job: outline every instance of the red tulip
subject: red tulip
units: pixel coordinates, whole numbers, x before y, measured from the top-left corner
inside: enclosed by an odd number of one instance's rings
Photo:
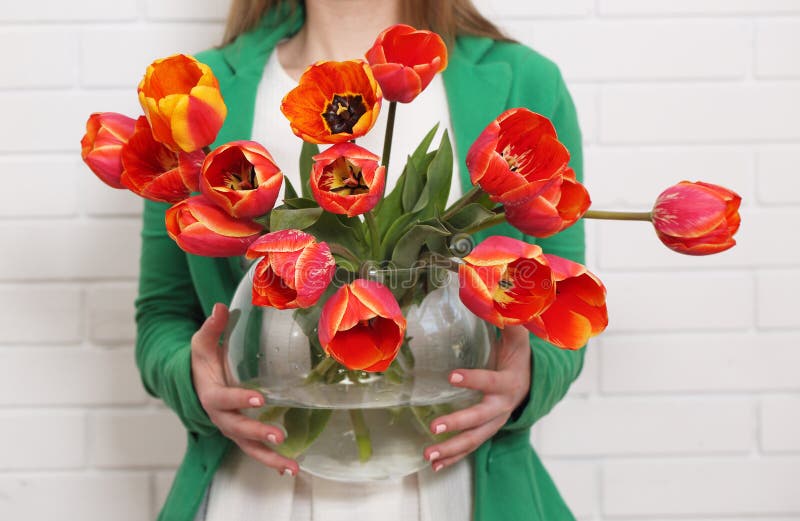
[[[525,324],[525,327],[537,336],[559,347],[567,349],[578,349],[585,345],[589,338],[598,334],[606,328],[608,321],[605,296],[606,290],[602,282],[582,265],[557,256],[546,254],[545,256],[552,270],[555,280],[556,297],[554,302],[544,311]]]
[[[365,55],[382,90],[384,98],[389,101],[398,101],[402,103],[409,103],[429,85],[436,73],[443,71],[447,65],[448,58],[446,45],[438,34],[425,30],[419,30],[407,25],[399,24],[390,27],[383,31]]]
[[[567,168],[562,175],[554,177],[543,186],[537,183],[532,183],[529,190],[516,191],[514,197],[507,197],[502,200],[507,221],[525,234],[541,238],[549,237],[563,230],[576,222],[581,218],[591,205],[589,193],[583,185],[576,180],[575,173],[571,168]]]
[[[468,151],[466,162],[473,184],[477,184],[496,201],[516,198],[523,194],[543,188],[552,179],[563,174],[569,161],[569,152],[557,139],[555,130],[552,124],[547,118],[523,108],[514,108],[504,112],[494,121],[487,126]]]
[[[306,308],[315,304],[326,290],[332,279],[335,269],[335,262],[327,244],[323,242],[317,243],[312,235],[298,230],[280,230],[262,236],[250,245],[247,251],[247,258],[264,257],[256,267],[253,279],[252,300],[254,305],[267,306],[279,309],[296,308]]]
[[[134,133],[122,149],[121,156],[123,168],[121,183],[130,190],[144,198],[156,201],[174,203],[182,200],[198,189],[199,174],[204,155],[202,151],[187,153],[176,153],[154,139],[146,118],[142,115],[136,122]]]
[[[742,199],[738,194],[721,186],[700,182],[683,181],[659,194],[652,211],[652,220],[659,238],[667,247],[680,253],[691,255],[706,255],[721,252],[734,246],[736,242],[733,237],[740,225],[739,207]]]
[[[122,189],[126,187],[119,181],[122,173],[121,150],[123,145],[128,142],[134,131],[135,121],[134,119],[121,114],[109,112],[91,114],[86,124],[86,133],[81,141],[81,156],[83,160],[96,175],[105,183],[113,188]]]
[[[243,255],[251,244],[258,238],[263,230],[262,226],[255,222],[235,219],[201,195],[183,200],[169,208],[166,213],[166,227],[168,234],[178,245],[183,250],[191,254],[212,257],[226,257]]]
[[[227,109],[223,100],[216,77],[208,66],[187,55],[178,54],[154,61],[148,68],[138,87],[139,101],[152,127],[155,138],[173,151],[191,152],[201,149],[214,141],[227,115]]]
[[[314,163],[310,179],[311,191],[318,204],[327,211],[338,214],[345,214],[350,217],[365,213],[373,208],[382,197],[385,181],[385,168],[378,165],[378,157],[367,150],[352,143],[340,143],[313,157]]]
[[[253,218],[262,216],[269,212],[274,205],[279,193],[283,177],[269,152],[261,145],[252,141],[236,141],[220,146],[207,156],[202,166],[200,181],[200,190],[210,200],[228,212],[231,216],[239,218]]]
[[[398,304],[390,290],[378,282],[358,279],[353,282],[340,288],[324,305],[319,323],[319,339],[324,351],[349,369],[379,372],[387,369],[396,356],[404,339],[406,323]]]
[[[547,308],[555,298],[553,275],[540,247],[507,237],[499,236],[491,236],[479,244],[462,260],[466,262],[459,267],[460,297],[465,306],[479,317],[501,328],[507,325],[518,325],[527,322]]]

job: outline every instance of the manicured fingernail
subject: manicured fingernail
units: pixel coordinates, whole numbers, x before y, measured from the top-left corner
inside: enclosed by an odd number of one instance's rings
[[[434,465],[433,470],[436,472],[440,471],[440,470],[445,466],[441,463]]]
[[[275,444],[277,444],[277,438],[275,434],[270,433],[270,434],[267,435],[267,439],[270,443]]]
[[[455,384],[460,383],[464,380],[464,376],[458,373],[453,373],[450,377],[450,382]]]
[[[257,397],[251,397],[249,400],[249,404],[254,407],[258,407],[262,405],[261,399]]]
[[[440,434],[446,431],[446,426],[443,424],[438,424],[434,429],[435,434]]]
[[[290,468],[286,468],[285,471],[285,473],[292,477],[294,476],[294,471]]]
[[[435,451],[431,452],[428,458],[431,462],[439,458],[440,456],[440,452],[438,451]]]

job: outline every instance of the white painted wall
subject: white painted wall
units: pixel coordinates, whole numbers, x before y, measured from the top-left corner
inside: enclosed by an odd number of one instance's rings
[[[586,138],[586,179],[597,208],[647,209],[661,189],[681,179],[701,179],[730,186],[744,197],[739,245],[730,252],[706,258],[687,258],[665,250],[645,224],[589,223],[590,265],[608,286],[611,326],[590,348],[585,371],[568,398],[535,428],[534,440],[580,520],[783,521],[800,519],[800,317],[795,297],[800,293],[800,256],[796,228],[800,208],[800,0],[480,0],[481,8],[514,36],[558,62],[575,97]],[[228,2],[208,0],[33,0],[0,9],[0,45],[5,66],[0,78],[0,235],[0,519],[33,521],[59,519],[144,521],[155,517],[185,445],[180,423],[142,390],[134,365],[132,308],[137,270],[140,200],[102,186],[79,161],[79,142],[88,113],[102,109],[137,114],[135,86],[145,66],[156,56],[201,50],[219,39]]]

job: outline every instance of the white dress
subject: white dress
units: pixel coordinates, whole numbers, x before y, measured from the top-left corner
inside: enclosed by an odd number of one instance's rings
[[[428,467],[418,473],[395,480],[361,483],[346,483],[327,480],[302,473],[296,477],[283,476],[250,458],[235,445],[229,452],[215,475],[195,521],[351,521],[355,519],[390,521],[470,521],[472,506],[472,471],[470,457],[436,474]],[[265,66],[264,75],[257,92],[252,139],[264,145],[271,153],[277,164],[299,192],[300,186],[298,160],[302,142],[291,133],[288,122],[280,111],[281,98],[297,84],[284,70],[274,52]],[[433,144],[437,144],[445,126],[453,142],[447,101],[441,76],[437,75],[431,85],[411,104],[398,104],[391,160],[387,182],[387,194],[394,185],[407,157],[436,122],[442,123]],[[358,144],[381,156],[388,104],[385,104],[373,131],[357,140]],[[450,203],[461,194],[456,166],[450,196]]]

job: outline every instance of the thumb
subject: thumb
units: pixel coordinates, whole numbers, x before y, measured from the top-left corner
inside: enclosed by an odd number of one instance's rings
[[[224,332],[227,324],[229,313],[228,309],[224,304],[216,303],[213,308],[210,316],[205,321],[195,335],[195,340],[201,345],[197,347],[216,347],[221,336]]]

